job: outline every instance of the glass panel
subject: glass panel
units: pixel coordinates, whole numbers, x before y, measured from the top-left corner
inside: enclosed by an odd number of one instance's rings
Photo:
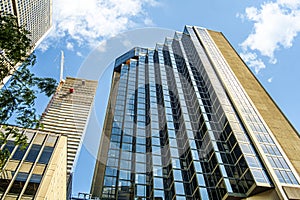
[[[203,174],[197,174],[197,177],[198,183],[200,186],[204,186],[205,188],[205,185],[206,187],[204,178]]]
[[[176,194],[186,194],[184,192],[184,188],[183,183],[177,182],[175,182],[175,188]]]
[[[106,167],[105,175],[113,176],[117,176],[117,169],[116,168]]]
[[[266,181],[263,175],[261,170],[257,170],[251,169],[251,171],[256,182],[257,181],[258,182],[265,183]]]
[[[18,146],[17,150],[14,154],[12,158],[12,159],[17,160],[22,160],[26,151],[28,147],[28,146],[24,149],[20,146]]]
[[[256,158],[251,156],[245,156],[246,159],[248,164],[249,164],[249,167],[260,167],[258,163],[257,162]]]
[[[31,162],[35,162],[38,155],[40,151],[41,147],[40,145],[33,144],[30,150],[29,151],[29,152],[25,160],[26,161]]]
[[[50,159],[54,148],[53,147],[45,146],[42,153],[40,158],[39,159],[38,163],[47,164],[48,164],[48,163]]]
[[[205,188],[200,188],[201,198],[204,199],[209,199],[207,189]]]
[[[136,188],[136,194],[138,197],[141,196],[146,196],[146,186],[141,185],[137,185]]]
[[[14,141],[8,140],[3,149],[3,150],[7,149],[10,153],[12,152],[15,146]]]
[[[116,179],[117,178],[113,177],[106,176],[104,179],[104,186],[115,186],[116,184]]]
[[[180,170],[173,170],[174,180],[178,181],[182,181],[182,174]]]
[[[161,178],[154,178],[154,188],[163,189],[164,188],[163,185],[163,179]]]
[[[165,199],[164,196],[164,191],[162,190],[154,190],[154,199],[157,200],[161,200]]]
[[[136,183],[141,184],[146,184],[146,175],[144,174],[136,174]]]
[[[146,173],[146,165],[143,163],[136,163],[136,172],[139,173]]]

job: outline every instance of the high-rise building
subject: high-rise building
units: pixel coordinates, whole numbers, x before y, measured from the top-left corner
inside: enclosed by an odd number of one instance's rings
[[[28,147],[23,151],[20,146],[15,145],[12,137],[8,138],[8,142],[0,147],[1,151],[6,149],[10,151],[10,156],[6,162],[0,174],[0,199],[63,199],[70,198],[72,185],[72,168],[80,150],[81,145],[81,141],[85,132],[91,111],[97,86],[97,81],[74,78],[67,77],[65,81],[61,81],[56,92],[51,99],[40,120],[43,126],[42,130],[24,130],[23,134],[27,136]]]
[[[98,82],[96,81],[67,77],[65,81],[61,82],[56,93],[54,94],[40,120],[43,125],[43,130],[59,134],[67,135],[67,175],[69,176],[72,170],[73,165],[81,145],[81,141],[85,132],[92,108]]]
[[[15,15],[18,20],[18,24],[21,26],[25,26],[28,31],[30,31],[31,35],[30,37],[32,41],[32,45],[35,47],[40,43],[50,30],[52,26],[52,0],[45,0],[41,1],[33,0],[0,0],[0,11],[3,12]]]
[[[107,109],[91,190],[92,195],[101,199],[225,199],[300,199],[300,140],[299,135],[255,77],[221,33],[198,27],[185,26],[183,33],[176,32],[174,38],[166,38],[165,43],[156,45],[155,49],[135,48],[115,60],[109,103]]]
[[[24,129],[18,128],[22,133],[27,136],[27,141],[28,145],[24,150],[20,145],[15,145],[13,135],[9,135],[7,143],[1,146],[0,147],[1,151],[8,150],[10,154],[0,174],[0,199],[64,199],[66,198],[67,180],[66,168],[67,162],[66,163],[67,155],[67,137],[60,134],[49,133],[41,130]],[[4,130],[3,126],[0,126],[0,129]]]

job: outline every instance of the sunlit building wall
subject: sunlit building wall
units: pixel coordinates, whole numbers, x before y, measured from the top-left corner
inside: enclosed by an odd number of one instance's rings
[[[13,139],[10,135],[6,144],[0,147],[2,152],[6,149],[10,152],[10,156],[7,158],[6,163],[0,173],[0,199],[66,199],[67,183],[67,175],[66,171],[67,161],[67,137],[60,134],[55,134],[39,130],[24,129],[18,129],[25,135],[27,136],[27,140],[28,146],[24,149],[20,146],[15,144]]]

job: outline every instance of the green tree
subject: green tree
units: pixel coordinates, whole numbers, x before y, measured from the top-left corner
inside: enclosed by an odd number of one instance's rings
[[[14,138],[15,145],[20,145],[26,148],[26,136],[21,133],[23,133],[22,129],[29,128],[39,128],[41,125],[34,106],[37,93],[44,93],[48,96],[50,96],[55,92],[57,83],[53,78],[43,78],[37,77],[28,69],[35,64],[36,60],[34,53],[32,53],[32,47],[30,37],[30,33],[24,27],[19,26],[15,16],[8,14],[0,13],[0,87],[2,87],[0,91],[0,124],[14,123],[16,125],[22,128],[18,128],[10,126],[2,126],[0,133],[0,147],[6,143],[9,135]],[[3,166],[10,153],[5,147],[0,152],[0,171]],[[5,84],[3,80],[8,77],[10,77],[9,81]]]

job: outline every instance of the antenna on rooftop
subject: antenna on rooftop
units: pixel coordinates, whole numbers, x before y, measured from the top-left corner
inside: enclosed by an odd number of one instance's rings
[[[63,75],[64,61],[64,53],[65,52],[61,51],[61,58],[60,73],[60,82],[63,81]]]

